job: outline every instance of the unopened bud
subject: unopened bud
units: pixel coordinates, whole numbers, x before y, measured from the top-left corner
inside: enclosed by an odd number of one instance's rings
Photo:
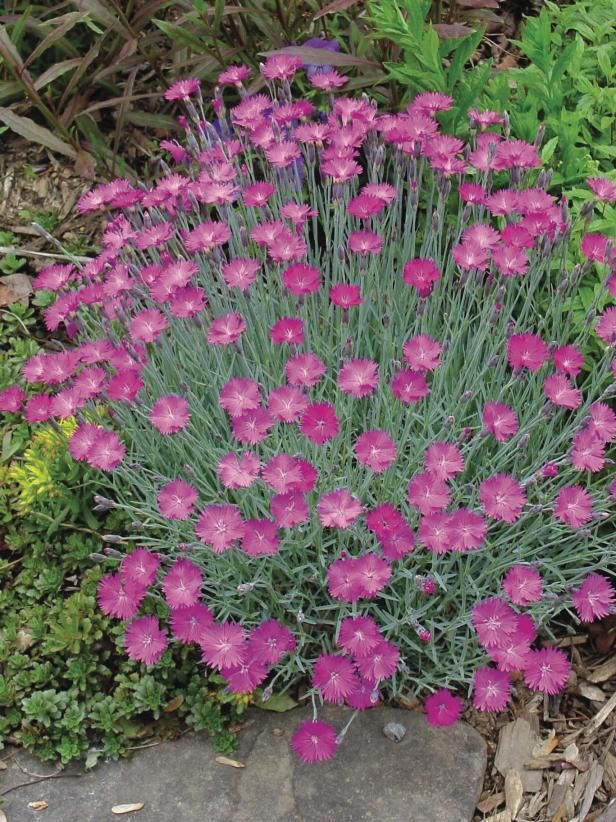
[[[261,697],[261,701],[264,702],[268,701],[271,697],[273,693],[273,690],[271,686],[267,686],[262,692]]]
[[[124,542],[124,538],[118,535],[110,534],[102,535],[103,541],[108,542],[114,544],[121,544]]]
[[[112,548],[108,546],[106,546],[103,550],[104,554],[109,557],[116,558],[123,558],[123,554]]]
[[[237,592],[242,594],[247,593],[253,590],[255,586],[254,587],[254,583],[241,583],[236,587]]]
[[[95,552],[96,553],[91,553],[89,556],[90,560],[94,561],[95,562],[107,562],[107,557],[103,554]]]

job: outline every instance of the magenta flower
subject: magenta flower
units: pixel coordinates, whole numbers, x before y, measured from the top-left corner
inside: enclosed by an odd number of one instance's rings
[[[454,695],[447,688],[441,688],[432,694],[424,701],[424,707],[429,725],[445,727],[455,724],[459,719],[463,710],[463,702],[461,698]]]
[[[598,177],[596,178],[588,178],[586,181],[589,186],[598,199],[607,202],[612,202],[616,201],[616,184],[612,181],[605,177]]]
[[[120,371],[108,380],[106,388],[107,397],[112,401],[121,402],[133,402],[144,385],[138,370],[133,368]]]
[[[291,631],[275,619],[267,619],[251,631],[249,638],[250,647],[255,659],[263,664],[272,665],[278,664],[283,656],[293,651],[296,646],[295,640]]]
[[[338,307],[347,309],[361,305],[364,301],[361,295],[361,288],[359,285],[347,284],[338,284],[330,289],[329,295],[332,303]]]
[[[369,656],[383,638],[376,623],[371,617],[366,616],[346,617],[340,624],[337,645],[347,653],[356,658]]]
[[[301,724],[291,739],[291,746],[296,755],[304,762],[311,763],[329,760],[335,755],[337,744],[337,737],[336,730],[328,723],[318,720],[307,720]]]
[[[370,254],[379,254],[383,246],[383,238],[373,232],[365,230],[359,230],[348,235],[348,246],[350,250],[363,256]]]
[[[76,428],[71,436],[68,447],[71,455],[75,460],[82,461],[86,460],[91,450],[99,435],[99,427],[90,423],[84,423]],[[50,403],[47,404],[49,410]]]
[[[267,182],[258,182],[249,185],[243,190],[242,198],[245,205],[251,207],[264,207],[276,190],[272,184]]]
[[[302,482],[302,475],[300,466],[298,461],[290,455],[282,453],[277,455],[270,460],[262,471],[262,478],[279,494],[284,494],[290,491],[298,489]]]
[[[461,453],[458,447],[452,444],[444,442],[436,442],[428,446],[424,454],[424,465],[425,471],[441,481],[447,481],[454,478],[457,474],[464,471],[464,461]]]
[[[169,101],[181,100],[186,101],[192,96],[198,94],[200,90],[200,81],[196,78],[188,77],[179,80],[174,83],[165,91],[164,98]]]
[[[561,692],[565,687],[571,671],[571,665],[564,652],[556,648],[541,648],[543,649],[532,650],[528,653],[524,670],[524,680],[530,689],[552,695]]]
[[[100,579],[98,586],[98,593],[97,597],[99,606],[106,615],[124,620],[130,619],[136,614],[147,591],[146,587],[134,581],[123,579],[120,574],[107,574]]]
[[[414,550],[415,546],[415,537],[413,531],[407,523],[403,522],[402,524],[384,534],[379,538],[382,556],[391,561],[401,560],[403,557]]]
[[[261,408],[247,411],[239,417],[232,419],[232,430],[234,438],[241,444],[254,445],[264,440],[275,421],[271,414],[267,409]]]
[[[317,357],[313,354],[308,353],[304,354],[299,354],[289,359],[285,366],[285,375],[288,382],[293,385],[307,388],[314,387],[321,379],[327,371],[325,364]]]
[[[582,396],[580,390],[574,387],[570,381],[566,377],[561,374],[553,374],[545,379],[544,384],[544,393],[548,400],[557,406],[572,410],[576,409],[582,403]]]
[[[244,523],[239,510],[236,506],[225,504],[221,505],[209,505],[202,512],[195,528],[196,534],[203,543],[210,546],[217,553],[221,553],[232,547],[235,542],[241,539],[244,533]]]
[[[541,575],[536,570],[529,566],[521,565],[513,565],[507,572],[503,579],[502,586],[505,593],[511,601],[515,604],[524,606],[539,601],[543,594],[543,587]]]
[[[217,467],[218,475],[222,484],[227,488],[234,490],[250,487],[258,477],[260,473],[260,463],[258,457],[250,452],[246,452],[239,457],[232,453],[228,453],[219,460]]]
[[[363,512],[364,508],[360,501],[349,493],[346,489],[337,489],[322,496],[317,505],[317,509],[319,516],[319,520],[324,527],[337,528],[344,530],[348,529]]]
[[[596,327],[597,334],[607,345],[613,345],[616,340],[616,307],[608,307],[600,317]]]
[[[582,369],[584,364],[584,356],[574,345],[566,345],[555,349],[552,355],[556,369],[572,378],[576,377]]]
[[[267,58],[265,63],[262,68],[262,74],[268,80],[291,80],[297,72],[303,65],[302,59],[295,56],[284,54],[276,54]]]
[[[349,394],[355,398],[361,398],[369,395],[374,392],[379,383],[378,368],[378,363],[367,359],[354,359],[345,364],[340,370],[338,377],[338,387],[345,393]]]
[[[278,533],[277,523],[267,519],[251,519],[244,522],[244,531],[240,539],[241,547],[244,552],[251,556],[259,556],[276,554],[278,552],[280,540]]]
[[[168,606],[173,610],[195,605],[199,600],[203,576],[200,568],[188,559],[177,559],[163,578],[162,587]]]
[[[355,710],[363,711],[377,706],[380,701],[380,693],[376,685],[358,677],[357,680],[358,685],[354,691],[348,695],[345,701],[347,705]]]
[[[526,500],[526,495],[524,489],[510,474],[498,474],[480,483],[480,499],[486,515],[510,524],[516,521],[520,516]]]
[[[39,394],[30,398],[26,403],[24,410],[24,417],[28,423],[33,424],[33,423],[47,421],[51,415],[51,397],[47,394]],[[79,459],[73,453],[73,448],[70,446],[74,439],[78,429],[76,429],[71,438],[69,445],[69,450],[74,459]],[[79,458],[83,459],[85,454]]]
[[[506,602],[498,597],[491,597],[475,605],[472,611],[471,621],[480,642],[485,648],[498,647],[511,635],[515,633],[518,628],[517,614]]]
[[[149,418],[151,423],[161,434],[166,435],[175,434],[187,426],[190,416],[188,403],[184,398],[177,395],[166,395],[158,400],[150,411]]]
[[[301,345],[304,341],[304,323],[300,318],[284,317],[274,323],[270,331],[270,336],[273,343],[278,345],[282,344],[295,345]]]
[[[482,516],[465,508],[460,508],[449,513],[447,527],[452,549],[463,553],[481,548],[484,543],[488,528],[488,524]]]
[[[588,431],[602,443],[608,443],[613,441],[616,437],[616,413],[606,403],[600,402],[595,402],[590,405],[589,411],[590,419],[588,426]]]
[[[571,458],[571,462],[574,467],[579,470],[587,470],[594,473],[602,470],[605,464],[605,443],[596,435],[589,424],[588,428],[580,431],[574,436],[572,443]]]
[[[584,579],[580,587],[572,592],[572,602],[581,621],[587,623],[595,621],[611,614],[614,610],[615,594],[614,589],[607,578],[597,573],[590,573]]]
[[[212,624],[205,627],[200,636],[199,641],[203,654],[203,660],[212,667],[219,670],[244,664],[248,649],[244,629],[238,624],[231,622],[224,622],[219,624]]]
[[[578,485],[573,485],[562,488],[557,497],[554,508],[554,513],[557,518],[574,529],[580,528],[592,519],[593,509],[592,499],[587,491]]]
[[[373,430],[364,433],[360,435],[355,444],[354,451],[359,462],[363,465],[370,468],[376,473],[381,473],[385,471],[392,465],[396,458],[397,452],[396,446],[392,439],[385,431]]]
[[[87,452],[85,459],[91,466],[104,471],[112,471],[119,465],[125,455],[126,449],[119,436],[115,431],[108,431],[99,427],[93,437],[93,441]]]
[[[419,296],[423,298],[430,296],[434,285],[437,281],[441,279],[441,274],[433,259],[426,259],[416,258],[407,262],[404,267],[403,272],[403,279],[406,284],[413,287],[417,290]]]
[[[247,411],[251,411],[260,407],[261,402],[260,391],[258,383],[253,380],[241,377],[236,377],[227,381],[219,393],[219,403],[224,410],[233,418],[241,417]]]
[[[230,85],[241,86],[246,79],[250,76],[251,71],[249,67],[245,65],[231,65],[218,75],[218,85]]]
[[[189,518],[193,512],[194,505],[198,497],[198,492],[196,488],[185,481],[179,480],[175,480],[165,485],[158,494],[157,499],[159,508],[162,514],[169,519],[174,520],[184,520]]]
[[[127,628],[124,635],[124,643],[130,658],[143,662],[148,666],[156,664],[162,656],[168,644],[167,635],[161,630],[157,619],[152,616],[146,616],[132,621]]]
[[[249,661],[232,667],[222,669],[221,674],[226,678],[230,691],[237,694],[252,693],[258,685],[262,683],[267,676],[268,670],[260,661],[251,658]]]
[[[476,709],[481,711],[498,712],[504,710],[511,698],[511,685],[508,673],[489,667],[482,667],[475,672],[473,683],[473,705]]]
[[[270,503],[270,507],[272,515],[278,527],[285,528],[292,528],[300,524],[308,522],[310,517],[310,510],[306,501],[300,490],[295,490],[282,494],[278,494],[273,497]]]
[[[519,429],[519,425],[517,415],[509,406],[496,402],[489,402],[484,407],[482,414],[482,421],[484,426],[494,437],[499,442],[504,442],[517,433]]]
[[[212,345],[216,345],[225,346],[234,344],[240,339],[247,327],[245,320],[239,312],[233,312],[228,314],[216,317],[210,324],[207,334],[207,341]]]
[[[230,229],[226,223],[211,221],[206,221],[187,233],[184,239],[184,243],[188,251],[192,253],[199,251],[209,252],[215,248],[226,243],[230,239],[231,235]]]
[[[418,537],[420,542],[427,548],[437,554],[442,554],[455,549],[456,539],[451,526],[451,514],[447,513],[438,512],[422,516],[420,522],[418,530]]]
[[[393,393],[399,400],[405,404],[414,404],[418,402],[423,398],[429,395],[430,391],[425,377],[421,374],[409,369],[405,369],[397,372],[394,376],[391,382],[391,388]]]
[[[143,547],[138,547],[129,554],[123,557],[120,568],[120,575],[127,584],[132,583],[144,589],[155,583],[157,571],[160,566],[160,560],[158,556],[147,549]]]
[[[295,296],[301,296],[313,293],[318,292],[321,286],[321,272],[317,267],[308,265],[303,263],[295,263],[283,271],[282,276],[283,285]]]
[[[503,640],[502,644],[497,647],[493,647],[486,649],[489,656],[495,663],[499,671],[510,673],[522,671],[526,666],[531,648],[529,639],[524,636],[519,631]]]
[[[321,445],[338,435],[339,431],[339,422],[333,406],[328,403],[313,403],[307,408],[302,417],[300,425],[300,429],[305,436],[316,444]]]
[[[354,666],[350,660],[344,657],[328,654],[323,654],[314,663],[312,671],[312,686],[318,690],[325,701],[333,703],[340,703],[352,693],[357,688],[358,684]]]
[[[237,257],[222,266],[222,276],[228,287],[237,289],[245,293],[256,280],[260,264],[258,260]]]
[[[175,638],[182,642],[187,644],[194,643],[198,643],[203,631],[214,624],[214,617],[208,606],[199,602],[193,605],[170,611],[170,624],[172,632]]]
[[[538,371],[549,356],[549,350],[547,345],[537,335],[530,333],[515,334],[510,337],[507,348],[507,355],[508,361],[512,368],[516,369],[527,368],[531,371]]]

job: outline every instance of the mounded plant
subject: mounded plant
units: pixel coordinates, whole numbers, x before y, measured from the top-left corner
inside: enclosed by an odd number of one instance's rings
[[[173,164],[150,189],[118,180],[95,189],[80,201],[81,212],[99,209],[109,214],[101,254],[81,268],[57,264],[40,273],[35,287],[58,292],[45,317],[50,329],[65,324],[76,344],[62,352],[35,355],[22,370],[29,396],[16,386],[10,398],[30,421],[75,417],[78,424],[68,443],[72,457],[111,473],[115,496],[103,504],[125,510],[134,524],[130,534],[109,535],[118,564],[99,584],[98,600],[105,613],[126,622],[124,643],[131,658],[155,666],[171,641],[199,645],[204,663],[222,673],[234,693],[287,688],[301,676],[310,680],[315,719],[299,729],[291,744],[305,761],[329,759],[343,735],[317,719],[318,701],[344,702],[358,710],[369,709],[385,696],[432,691],[425,708],[433,724],[455,722],[462,704],[447,688],[472,686],[474,705],[482,710],[501,710],[510,698],[514,671],[533,689],[553,694],[565,686],[571,665],[562,650],[542,646],[536,635],[565,611],[587,621],[611,612],[615,596],[609,580],[614,495],[606,449],[616,435],[616,416],[612,410],[616,307],[590,308],[585,327],[574,326],[567,304],[592,261],[602,267],[604,292],[615,297],[614,252],[606,235],[584,236],[586,264],[567,270],[567,244],[572,228],[565,204],[547,193],[550,172],[541,170],[536,145],[509,138],[507,120],[495,112],[471,111],[470,143],[440,132],[439,116],[453,101],[441,93],[420,93],[402,114],[381,114],[367,97],[336,96],[346,79],[333,68],[315,72],[309,82],[323,94],[320,106],[293,98],[291,86],[301,60],[276,54],[261,69],[270,94],[247,95],[248,68],[235,65],[222,72],[213,105],[218,119],[207,123],[197,80],[179,81],[166,95],[184,104],[185,142],[163,142]],[[616,186],[601,177],[588,182],[597,200],[616,200]],[[600,361],[586,362],[582,352],[591,337],[601,343]],[[562,261],[559,281],[550,277],[555,261]]]

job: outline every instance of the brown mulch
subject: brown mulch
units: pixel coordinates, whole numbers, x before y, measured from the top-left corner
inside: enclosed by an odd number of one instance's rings
[[[496,716],[468,709],[465,719],[484,735],[488,748],[488,766],[483,789],[473,821],[504,822],[615,822],[616,805],[610,806],[609,815],[601,818],[616,795],[616,617],[610,617],[587,630],[553,643],[570,654],[573,670],[566,692],[556,697],[541,696],[528,690],[520,678],[515,682],[515,701],[508,713]]]

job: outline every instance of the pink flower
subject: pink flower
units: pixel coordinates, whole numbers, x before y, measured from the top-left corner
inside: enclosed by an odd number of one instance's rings
[[[345,284],[340,284],[331,288],[329,293],[331,302],[335,305],[342,308],[347,309],[351,307],[356,307],[365,302],[361,296],[361,288],[359,285]]]
[[[544,379],[544,391],[546,398],[556,406],[574,410],[581,404],[582,398],[580,390],[574,387],[568,379],[561,374],[554,374]]]
[[[124,635],[124,644],[130,658],[144,663],[148,666],[154,665],[159,661],[168,645],[167,635],[161,629],[157,618],[153,616],[147,616],[133,620],[128,626]]]
[[[390,678],[395,672],[398,666],[400,659],[400,650],[392,643],[383,640],[378,643],[369,656],[356,658],[356,665],[359,673],[366,681],[375,685],[382,681]]]
[[[248,661],[228,668],[221,669],[221,673],[227,681],[228,685],[230,691],[237,694],[252,693],[258,685],[262,683],[267,676],[267,668],[260,662],[254,659]]]
[[[162,514],[169,519],[174,520],[185,520],[192,516],[194,505],[198,497],[198,492],[196,488],[183,480],[178,479],[167,484],[162,488],[158,494],[157,500],[159,508]]]
[[[495,712],[500,712],[506,707],[510,700],[511,692],[511,685],[509,675],[505,672],[489,667],[482,667],[476,671],[473,682],[473,705],[477,710]]]
[[[301,485],[302,479],[301,469],[297,460],[289,454],[281,453],[271,459],[263,470],[262,475],[263,479],[279,494],[284,494],[289,491],[296,490]]]
[[[590,573],[584,579],[580,587],[572,592],[572,601],[579,617],[582,622],[589,623],[607,616],[613,612],[614,608],[615,592],[608,579],[598,573]]]
[[[521,632],[517,632],[505,638],[500,646],[486,649],[489,656],[496,663],[497,669],[508,673],[522,671],[526,665],[530,648],[530,639]]]
[[[584,356],[574,345],[565,345],[554,350],[553,355],[554,364],[557,370],[564,373],[573,378],[577,376],[582,369],[584,364]]]
[[[270,331],[270,336],[274,344],[280,344],[299,345],[304,342],[304,323],[300,318],[284,317],[274,323]]]
[[[371,617],[366,616],[346,617],[340,624],[337,645],[347,653],[357,658],[369,656],[383,639],[376,623]]]
[[[333,703],[340,703],[357,688],[358,683],[353,663],[347,658],[330,654],[322,654],[314,663],[312,673],[312,686],[318,690],[325,701]]]
[[[366,525],[369,530],[374,532],[379,538],[396,529],[405,523],[404,516],[390,503],[381,503],[366,514]]]
[[[455,550],[464,553],[470,550],[475,550],[481,547],[484,543],[488,528],[488,525],[482,516],[465,508],[460,508],[450,513],[448,520],[448,530],[451,543],[450,547]]]
[[[423,703],[429,725],[446,727],[455,724],[459,719],[463,710],[463,702],[461,698],[453,695],[447,688],[442,688],[431,694]]]
[[[475,269],[482,270],[486,269],[488,265],[488,255],[487,251],[475,242],[469,241],[456,244],[452,249],[452,256],[459,267],[465,270]]]
[[[170,611],[170,624],[172,632],[175,638],[185,643],[198,643],[203,630],[214,624],[214,617],[208,606],[202,603],[195,603],[197,604]]]
[[[150,421],[157,430],[164,435],[175,434],[187,426],[190,416],[188,403],[184,398],[177,395],[167,395],[160,398],[155,404],[151,410],[149,416]]]
[[[231,548],[236,541],[242,538],[244,531],[244,524],[239,510],[235,505],[208,505],[202,512],[195,528],[196,534],[203,543],[212,547],[216,553],[221,553]]]
[[[519,369],[525,367],[534,372],[539,370],[549,356],[548,346],[538,336],[531,333],[511,335],[508,342],[507,351],[507,358],[512,368]]]
[[[495,402],[489,402],[484,407],[482,414],[482,422],[485,427],[495,438],[499,442],[504,442],[517,433],[519,429],[517,414],[507,405]]]
[[[219,624],[212,624],[205,627],[200,636],[199,641],[203,654],[203,661],[212,667],[218,670],[244,664],[247,651],[247,644],[244,630],[241,625],[231,622],[224,622]]]
[[[31,397],[27,402],[24,411],[24,417],[27,422],[31,424],[48,420],[51,415],[51,397],[47,394],[41,394]],[[79,459],[75,456],[69,442],[69,450],[74,459]],[[72,442],[76,432],[75,431],[70,441]],[[85,457],[85,453],[81,458]]]
[[[297,355],[288,360],[285,366],[285,375],[288,382],[293,385],[309,388],[315,386],[321,379],[327,370],[325,365],[316,355],[309,353]]]
[[[510,600],[512,602],[518,605],[527,605],[539,601],[543,594],[543,587],[541,575],[536,570],[529,566],[521,565],[513,565],[507,572],[502,583],[503,590]]]
[[[268,398],[268,409],[276,421],[283,422],[288,424],[299,421],[308,404],[308,400],[305,394],[295,387],[287,386],[282,386],[272,391]]]
[[[441,274],[433,259],[425,259],[417,258],[409,261],[405,264],[403,271],[403,278],[405,283],[415,288],[421,298],[426,298],[431,294],[434,284],[441,279]]]
[[[232,429],[234,438],[242,444],[254,445],[264,440],[275,421],[269,411],[263,408],[258,408],[247,411],[239,417],[232,418]]]
[[[126,584],[132,583],[144,589],[155,583],[157,572],[160,565],[159,556],[142,547],[138,547],[130,553],[124,556],[121,562],[120,571],[120,575]]]
[[[230,85],[241,86],[246,79],[250,76],[250,68],[245,65],[232,65],[227,67],[224,71],[219,74],[217,83],[220,85]]]
[[[251,519],[244,522],[244,531],[240,541],[242,550],[247,554],[251,556],[258,556],[275,554],[278,552],[280,540],[276,523],[267,519]]]
[[[429,395],[430,391],[425,377],[421,374],[409,369],[403,369],[395,374],[391,382],[391,388],[393,393],[399,400],[405,404],[414,404],[418,402],[423,398]]]
[[[490,252],[496,249],[499,245],[500,237],[498,231],[488,224],[482,223],[476,223],[466,228],[462,234],[462,238],[465,245],[472,245],[486,252]]]
[[[233,312],[228,314],[216,317],[211,323],[207,335],[207,342],[213,345],[230,345],[236,343],[240,338],[248,326],[242,316],[239,312]]]
[[[303,762],[310,763],[325,761],[330,759],[335,755],[337,744],[337,737],[336,730],[328,723],[318,720],[306,720],[299,727],[291,739],[291,746],[294,752]]]
[[[463,183],[458,188],[458,193],[462,201],[474,205],[480,205],[483,203],[486,196],[486,191],[481,185],[474,183]]]
[[[378,363],[367,359],[354,359],[346,363],[340,370],[338,377],[338,387],[344,392],[356,398],[361,398],[367,396],[372,393],[378,385],[379,380],[378,373]]]
[[[435,442],[427,448],[424,454],[424,467],[427,472],[440,480],[448,481],[464,470],[464,461],[461,453],[458,447],[452,444],[444,442]]]
[[[219,405],[233,418],[241,417],[246,411],[251,411],[260,407],[261,398],[258,383],[251,379],[240,377],[236,377],[227,381],[219,393]]]
[[[271,513],[278,527],[283,528],[292,528],[300,524],[308,522],[310,517],[310,511],[302,493],[298,490],[294,490],[283,494],[278,494],[273,497],[270,504]]]
[[[112,471],[119,465],[125,455],[126,449],[119,436],[115,431],[110,431],[100,428],[97,431],[91,446],[87,451],[86,460],[91,466],[104,471]]]
[[[218,475],[222,484],[227,488],[234,490],[250,487],[260,474],[260,463],[258,457],[250,452],[246,452],[239,457],[232,453],[228,453],[221,458],[218,463],[217,468]]]
[[[20,409],[24,400],[25,394],[22,388],[16,385],[14,385],[0,392],[0,412],[9,413],[17,413]]]
[[[410,114],[417,113],[433,117],[440,111],[449,110],[452,106],[453,102],[453,98],[440,92],[420,92],[413,100],[407,109]]]
[[[162,587],[168,606],[173,610],[193,606],[199,601],[200,591],[203,579],[201,569],[188,559],[177,559],[163,579]]]
[[[529,264],[529,258],[523,249],[512,246],[503,245],[494,250],[492,256],[494,264],[499,272],[504,276],[508,277],[525,275],[528,270]]]
[[[365,230],[353,232],[348,236],[348,246],[350,250],[363,256],[370,254],[378,254],[382,250],[383,244],[383,238],[373,232]]]
[[[426,372],[436,369],[440,365],[440,361],[439,357],[443,350],[442,346],[435,340],[428,336],[424,335],[418,335],[408,340],[403,347],[403,351],[404,357],[408,365],[413,371]]]
[[[376,685],[358,677],[358,686],[346,699],[346,704],[355,710],[367,710],[374,707],[379,704],[380,698],[380,694]]]
[[[526,501],[526,495],[523,488],[510,474],[497,474],[482,482],[480,486],[480,499],[486,514],[494,519],[503,521],[510,524],[516,521],[519,517]]]
[[[586,470],[593,472],[598,472],[605,466],[605,443],[594,432],[589,425],[587,429],[578,432],[573,439],[573,447],[571,451],[571,462],[576,469],[581,471]]]
[[[584,235],[582,240],[581,247],[582,253],[589,261],[608,262],[608,243],[611,243],[610,238],[606,235],[598,233],[590,233]],[[613,260],[613,248],[610,256]]]
[[[309,79],[311,85],[315,88],[325,91],[331,91],[340,88],[348,82],[348,78],[344,76],[334,69],[328,68],[327,70],[323,70],[318,73],[312,75]]]
[[[360,463],[370,468],[376,473],[381,473],[385,471],[392,465],[396,458],[397,452],[396,446],[392,439],[386,432],[378,430],[373,430],[360,435],[355,444],[354,450],[357,458]]]
[[[108,574],[102,577],[98,585],[98,603],[100,608],[106,615],[124,620],[132,618],[137,612],[140,604],[146,594],[147,588],[140,584],[129,580],[125,580],[118,574]]]
[[[86,460],[99,434],[99,427],[90,423],[84,423],[75,429],[69,441],[69,451],[73,459],[80,461]]]
[[[415,537],[413,531],[406,522],[402,522],[401,524],[385,533],[379,537],[381,550],[382,555],[389,561],[394,561],[399,560],[414,550],[415,546]]]
[[[596,327],[596,331],[598,335],[606,344],[611,345],[616,342],[616,307],[608,307],[600,317]]]
[[[301,296],[319,291],[321,284],[321,273],[318,268],[302,263],[297,263],[288,267],[282,274],[282,280],[284,285],[290,292],[296,296]]]
[[[350,157],[341,157],[322,162],[320,168],[321,174],[332,178],[333,183],[344,183],[359,175],[362,171],[362,166]]]
[[[235,288],[243,292],[247,291],[252,284],[256,281],[256,276],[260,266],[259,261],[249,258],[235,258],[222,266],[222,277],[229,288]]]
[[[349,561],[353,562],[357,581],[362,590],[362,595],[369,598],[373,597],[384,588],[391,577],[392,573],[390,565],[384,560],[374,554],[366,554]]]
[[[115,375],[109,379],[106,388],[107,395],[109,400],[119,402],[133,402],[143,387],[143,382],[137,369],[131,368],[120,371]]]
[[[513,609],[502,599],[498,597],[491,597],[476,604],[472,611],[471,621],[480,642],[485,648],[498,647],[511,635],[515,633],[518,627],[517,615]]]
[[[451,514],[438,512],[422,516],[419,526],[418,535],[420,542],[427,548],[437,554],[442,554],[454,549],[456,540],[451,528]]]
[[[228,224],[214,221],[207,221],[197,226],[186,234],[184,241],[187,250],[192,253],[199,251],[203,251],[208,252],[230,240],[231,234]]]
[[[385,206],[384,201],[377,197],[369,195],[365,193],[362,193],[352,198],[349,202],[347,209],[348,214],[359,219],[367,219],[381,212]]]
[[[588,429],[600,442],[605,443],[612,442],[616,436],[616,413],[605,403],[597,401],[591,404],[589,409],[590,419],[588,425]]]
[[[520,168],[524,169],[538,167],[541,162],[536,150],[532,145],[521,140],[515,140],[511,141],[503,141],[497,144],[493,167],[497,170]]]
[[[266,79],[271,81],[276,80],[291,80],[298,70],[302,68],[303,64],[302,59],[298,57],[286,54],[276,54],[267,58],[266,62],[262,67],[261,72]]]
[[[333,406],[328,403],[325,402],[321,403],[314,403],[308,406],[302,417],[300,425],[300,429],[305,436],[316,444],[321,445],[338,435],[339,431],[339,422]]]
[[[348,529],[363,512],[364,508],[360,501],[349,493],[346,489],[337,489],[322,496],[317,505],[317,509],[319,516],[319,520],[324,527],[337,528],[344,530]]]
[[[276,190],[274,186],[268,182],[256,182],[246,187],[243,192],[242,198],[245,205],[251,207],[264,207]]]
[[[571,671],[571,664],[562,650],[555,648],[541,648],[543,649],[530,650],[526,658],[526,664],[524,670],[524,680],[530,689],[552,695],[561,692],[565,687]]]
[[[267,619],[251,631],[249,638],[251,650],[256,660],[263,664],[272,665],[277,665],[284,656],[294,650],[296,645],[295,640],[291,631],[275,619]]]
[[[598,199],[607,202],[612,202],[616,201],[616,184],[607,178],[605,177],[596,177],[585,180]]]
[[[200,81],[196,78],[189,77],[178,80],[174,83],[165,91],[164,98],[169,101],[181,100],[185,101],[189,99],[189,97],[198,93],[200,89]]]
[[[446,508],[450,501],[450,493],[446,483],[432,474],[426,473],[418,473],[410,482],[408,488],[407,497],[410,505],[420,511],[423,515],[427,515],[442,511]]]
[[[41,270],[31,283],[34,290],[44,290],[59,291],[72,280],[75,279],[75,268],[71,265],[54,264]]]
[[[587,491],[578,485],[570,485],[562,488],[557,497],[554,508],[554,513],[557,518],[572,528],[577,529],[583,526],[592,519],[593,509],[592,499]]]

